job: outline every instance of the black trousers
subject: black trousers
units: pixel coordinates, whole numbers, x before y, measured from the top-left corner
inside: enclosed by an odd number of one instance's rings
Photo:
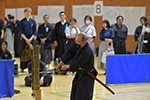
[[[85,74],[81,71],[77,71],[75,78],[73,80],[71,94],[71,99],[69,100],[92,100],[93,96],[94,81],[94,79],[89,75],[87,73]],[[89,72],[91,73],[95,76],[98,74],[94,75],[95,74],[94,70],[93,72]]]
[[[137,45],[135,50],[135,54],[137,54],[138,44]]]
[[[115,54],[127,54],[126,46],[126,42],[124,41],[120,42],[119,40],[114,40],[113,42]]]
[[[51,75],[47,75],[46,77],[45,75],[43,82],[44,80],[44,84],[41,86],[50,86],[52,82],[52,76]],[[25,79],[25,86],[31,86],[32,81],[32,77],[30,76],[26,76]]]
[[[21,57],[21,40],[20,39],[21,37],[19,33],[16,33],[14,39],[14,49],[15,57]]]
[[[58,45],[55,49],[54,57],[54,61],[56,61],[56,58],[61,58],[65,51],[64,47],[65,41],[65,39],[58,39],[60,40],[56,42],[58,42]]]
[[[1,42],[5,39],[0,39],[0,45],[1,43]],[[1,38],[1,34],[0,36]],[[0,47],[1,49],[1,45]]]
[[[21,54],[22,56],[22,52],[26,49],[25,48],[27,45],[26,41],[22,38],[21,43]],[[21,66],[19,67],[23,70],[27,68],[27,64],[31,61],[26,61],[28,62],[20,62]],[[31,42],[32,45],[34,45],[34,38]],[[29,39],[31,36],[25,36]]]

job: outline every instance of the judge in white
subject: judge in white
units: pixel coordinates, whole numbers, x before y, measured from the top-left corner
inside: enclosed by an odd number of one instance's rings
[[[76,36],[80,33],[78,26],[77,28],[76,25],[77,22],[75,18],[71,18],[69,22],[70,24],[66,29],[66,36],[67,40],[65,46],[65,54],[69,49],[70,51],[70,48],[75,44],[75,40]],[[67,75],[71,75],[71,74],[70,71],[69,73],[70,69],[67,69]],[[65,64],[69,64],[74,60],[70,60],[70,61]]]
[[[69,27],[66,28],[66,37],[69,39],[74,41],[75,37],[79,34],[77,33],[80,33],[79,29],[76,25],[77,22],[75,18],[71,18],[69,22],[70,23]]]
[[[91,25],[92,19],[92,17],[88,15],[86,16],[85,16],[84,20],[85,24],[80,26],[79,30],[80,28],[80,32],[84,32],[87,36],[88,38],[87,42],[88,42],[94,53],[95,49],[95,47],[94,42],[93,42],[96,36],[96,32],[95,27]]]
[[[70,24],[66,29],[66,36],[67,40],[65,46],[65,52],[66,52],[74,45],[76,36],[79,34],[77,33],[80,33],[79,29],[80,28],[76,27],[76,22],[77,22],[75,18],[71,18],[69,22]]]

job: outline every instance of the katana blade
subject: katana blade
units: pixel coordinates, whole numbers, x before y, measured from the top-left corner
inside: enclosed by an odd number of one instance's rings
[[[116,93],[114,92],[107,86],[97,78],[89,72],[88,71],[88,75],[89,75],[94,79],[97,81],[109,91],[114,95]]]

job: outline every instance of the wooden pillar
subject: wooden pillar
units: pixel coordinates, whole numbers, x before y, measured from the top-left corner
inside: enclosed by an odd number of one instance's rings
[[[5,10],[5,0],[0,0],[0,17],[4,22]]]
[[[33,100],[41,100],[41,93],[39,81],[40,80],[39,71],[39,47],[38,46],[34,46],[33,48],[31,60],[32,60],[32,87],[33,93],[32,94]]]

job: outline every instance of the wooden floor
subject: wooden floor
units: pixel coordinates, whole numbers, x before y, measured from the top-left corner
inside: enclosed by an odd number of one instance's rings
[[[106,89],[102,87],[99,83],[95,82],[94,93],[93,100],[150,100],[150,83],[146,83],[130,84],[113,85],[109,85],[116,93],[116,95],[113,95],[109,93]],[[72,80],[74,76],[75,75],[70,76],[64,75],[53,75],[53,81],[50,87],[41,87],[42,93],[42,100],[70,100],[70,95]],[[21,77],[15,77],[15,84],[14,88],[23,92],[20,94],[16,94],[11,98],[6,97],[4,98],[0,98],[0,100],[32,100],[31,94],[31,90],[32,91],[30,87],[25,87],[24,76],[19,76]],[[104,71],[104,70],[97,69],[99,73],[98,78],[101,80],[105,83],[105,75],[103,75]],[[17,64],[18,62],[19,65],[20,60],[19,58],[15,58]],[[97,64],[97,57],[95,61],[95,67]],[[26,72],[27,74],[27,69]]]

